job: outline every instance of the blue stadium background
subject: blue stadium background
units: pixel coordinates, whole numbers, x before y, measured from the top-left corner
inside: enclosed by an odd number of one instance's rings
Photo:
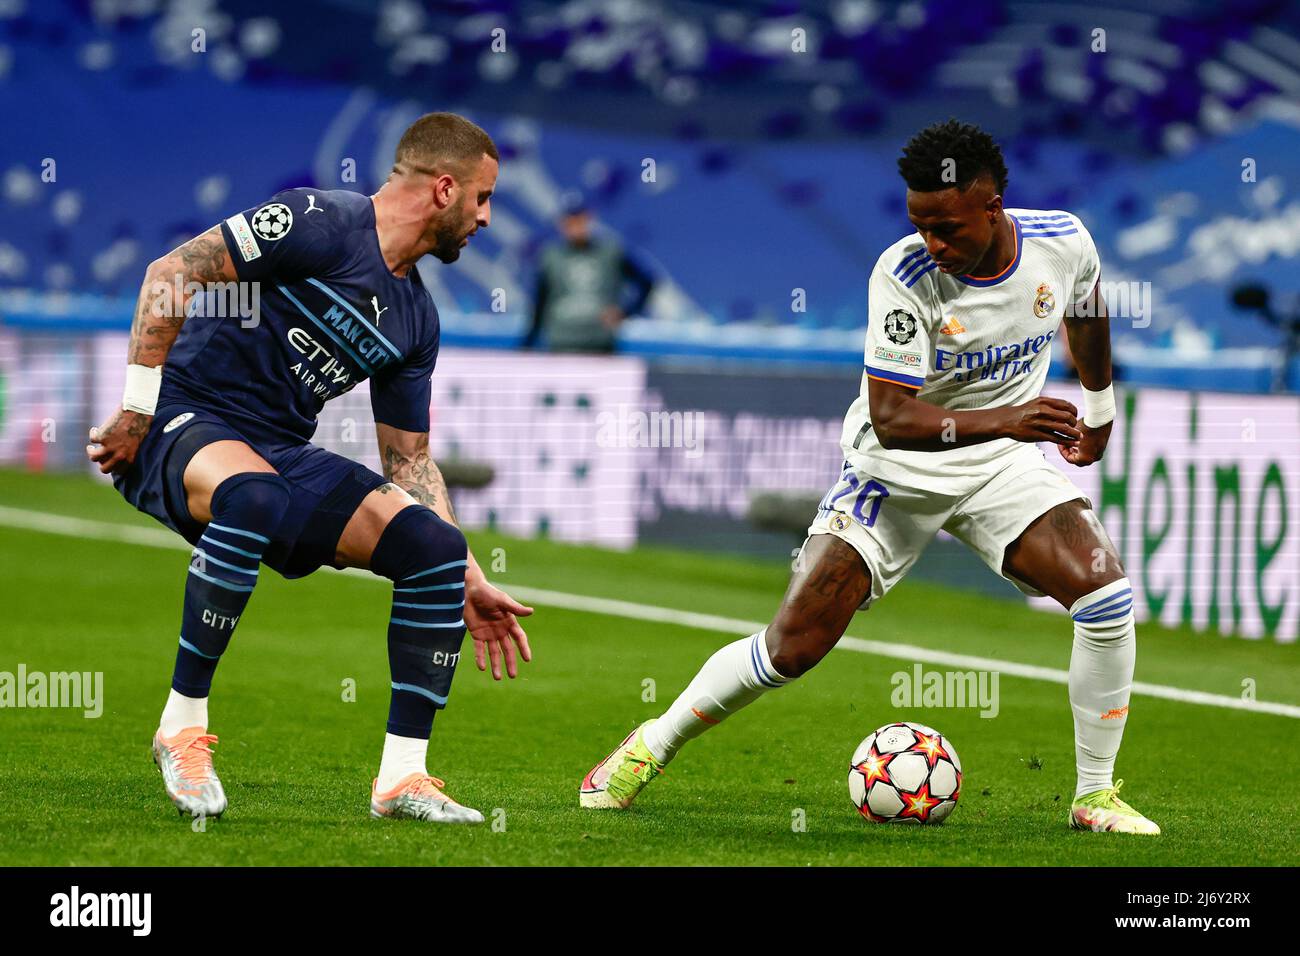
[[[242,0],[0,0],[0,322],[54,328],[124,327],[146,263],[167,248],[287,185],[374,190],[386,175],[395,141],[409,120],[433,108],[465,111],[497,137],[504,163],[492,226],[452,268],[424,268],[444,316],[446,342],[512,347],[522,334],[537,253],[566,190],[583,189],[602,218],[661,279],[646,317],[625,327],[623,350],[644,354],[859,365],[867,278],[878,252],[908,231],[894,157],[914,129],[950,115],[981,123],[1002,140],[1011,170],[1009,205],[1070,209],[1081,215],[1098,241],[1108,279],[1151,283],[1156,302],[1149,327],[1116,324],[1117,357],[1129,382],[1246,391],[1277,387],[1285,333],[1229,300],[1239,283],[1263,283],[1278,313],[1295,311],[1300,235],[1300,8],[1283,2],[1018,3],[989,0],[832,4],[497,0],[493,2],[246,2]],[[506,314],[489,311],[493,289],[505,289]],[[806,290],[806,312],[790,309],[794,289]],[[1288,387],[1300,386],[1300,362],[1291,361]],[[340,181],[348,161],[355,163],[356,182]]]

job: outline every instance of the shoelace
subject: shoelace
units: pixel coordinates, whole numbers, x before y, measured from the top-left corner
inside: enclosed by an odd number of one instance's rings
[[[428,797],[454,803],[446,794],[440,791],[446,786],[444,781],[430,775],[424,775],[410,792],[412,796]]]
[[[213,772],[212,752],[209,746],[218,742],[217,735],[203,734],[194,737],[184,744],[169,748],[178,765],[179,772],[182,778],[189,782],[200,784],[205,783]]]
[[[1089,802],[1096,809],[1114,809],[1134,813],[1138,812],[1117,796],[1123,785],[1124,781],[1119,778],[1111,788],[1101,791]]]
[[[1120,788],[1123,786],[1124,781],[1121,779],[1116,781],[1115,785],[1106,795],[1108,803],[1126,811],[1135,812],[1132,807],[1118,797]]]
[[[609,783],[618,783],[626,786],[630,785],[634,786],[637,780],[649,781],[662,772],[653,761],[641,758],[632,750],[628,750],[624,753],[633,760],[636,764],[646,768],[644,777],[637,773],[625,762],[611,775]]]

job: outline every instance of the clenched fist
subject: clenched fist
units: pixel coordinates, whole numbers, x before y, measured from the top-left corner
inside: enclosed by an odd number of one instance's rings
[[[118,473],[130,467],[151,424],[153,417],[139,413],[118,409],[100,427],[92,427],[89,432],[90,443],[86,447],[88,458],[99,464],[102,474]]]

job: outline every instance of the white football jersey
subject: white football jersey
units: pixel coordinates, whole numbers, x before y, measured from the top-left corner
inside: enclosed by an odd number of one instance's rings
[[[956,480],[987,471],[1005,455],[1025,446],[1010,438],[934,452],[884,449],[872,430],[867,385],[872,377],[916,389],[919,399],[954,411],[1020,404],[1039,396],[1046,377],[1052,349],[1067,305],[1088,298],[1100,277],[1100,264],[1092,238],[1076,216],[1062,211],[1008,209],[1016,239],[1015,257],[1000,275],[982,278],[945,275],[931,259],[919,234],[912,234],[893,245],[880,256],[870,279],[864,373],[860,395],[847,412],[842,440],[845,455],[866,473],[921,489],[948,491]]]

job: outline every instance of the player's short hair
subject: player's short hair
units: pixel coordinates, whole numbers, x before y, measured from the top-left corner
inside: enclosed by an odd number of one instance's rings
[[[965,192],[981,175],[988,174],[993,181],[998,194],[1006,194],[1008,170],[999,147],[993,138],[976,126],[950,119],[945,122],[932,125],[916,133],[906,145],[898,162],[898,168],[909,189],[919,192],[932,192],[956,187]]]
[[[396,149],[394,170],[398,172],[421,172],[431,174],[439,174],[445,171],[460,172],[486,155],[499,162],[498,150],[490,136],[482,128],[460,115],[447,112],[433,112],[420,117],[403,134]]]

